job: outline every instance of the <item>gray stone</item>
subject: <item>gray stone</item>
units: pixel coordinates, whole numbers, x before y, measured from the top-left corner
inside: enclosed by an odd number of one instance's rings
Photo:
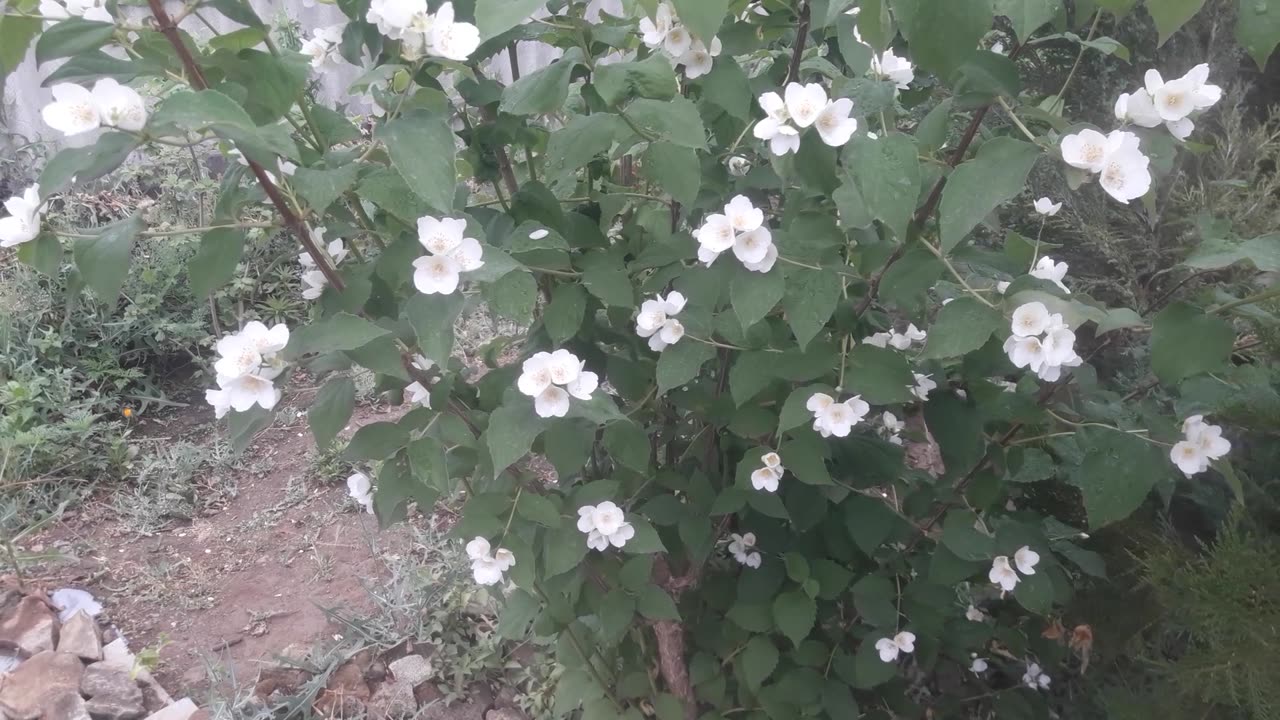
[[[79,657],[69,654],[46,651],[35,655],[22,663],[0,686],[0,714],[6,715],[12,720],[33,720],[41,714],[46,706],[66,694],[77,694],[84,667]]]
[[[146,720],[188,720],[200,710],[197,705],[189,698],[183,698],[158,711],[147,716]]]
[[[103,662],[99,662],[86,668],[80,684],[80,692],[91,699],[87,704],[89,714],[96,720],[134,720],[146,714],[143,693],[137,682],[130,677],[128,673]]]
[[[417,710],[417,705],[413,691],[413,686],[399,680],[392,680],[382,684],[374,693],[368,704],[368,713],[371,720],[391,720],[413,716]]]
[[[485,714],[485,720],[528,720],[527,716],[521,711],[515,708],[509,707],[503,707],[490,710]]]
[[[432,662],[420,655],[414,654],[405,656],[389,663],[388,668],[396,681],[407,684],[411,688],[419,685],[432,677],[433,673]]]
[[[75,692],[66,692],[56,698],[45,706],[43,720],[91,720],[85,701]]]
[[[57,622],[55,613],[43,600],[33,595],[28,595],[16,604],[5,609],[0,615],[0,647],[9,647],[18,649],[22,654],[33,655],[46,651],[52,651],[56,648],[57,630]]]
[[[57,650],[61,652],[74,654],[89,662],[96,662],[102,659],[102,644],[96,621],[83,610],[77,610],[69,619],[65,621],[60,629]]]
[[[145,710],[140,695],[137,701],[126,700],[110,694],[104,694],[93,697],[86,702],[86,707],[89,714],[94,720],[135,720],[144,716]]]

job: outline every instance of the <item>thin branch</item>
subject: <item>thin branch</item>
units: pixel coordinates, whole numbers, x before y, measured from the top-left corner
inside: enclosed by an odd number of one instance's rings
[[[800,9],[797,30],[797,35],[794,45],[793,51],[784,85],[798,81],[801,62],[804,51],[810,26],[810,5],[808,1],[804,0]]]

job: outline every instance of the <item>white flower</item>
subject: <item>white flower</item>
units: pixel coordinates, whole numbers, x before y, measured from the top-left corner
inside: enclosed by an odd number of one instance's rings
[[[146,124],[147,114],[144,100],[138,92],[110,78],[104,78],[96,82],[91,94],[97,108],[101,124],[135,132],[141,131]]]
[[[1039,562],[1040,558],[1039,554],[1029,548],[1029,546],[1023,546],[1014,554],[1014,562],[1018,571],[1024,575],[1031,575],[1035,574],[1034,568]]]
[[[1142,127],[1155,127],[1164,122],[1157,111],[1150,94],[1144,89],[1140,89],[1132,93],[1123,93],[1119,95],[1114,106],[1114,113],[1116,118],[1124,122],[1131,122]]]
[[[1101,172],[1104,166],[1107,152],[1108,137],[1095,130],[1085,129],[1077,133],[1065,136],[1061,139],[1060,148],[1064,160],[1068,165],[1095,173]]]
[[[768,227],[761,226],[753,230],[739,234],[735,238],[733,248],[734,255],[745,265],[750,264],[758,264],[764,261],[773,245],[771,232]]]
[[[774,452],[768,452],[761,456],[762,467],[754,471],[751,476],[752,485],[754,489],[772,493],[777,491],[780,479],[785,475],[785,468],[781,463],[780,456]]]
[[[337,68],[343,61],[340,51],[340,46],[345,24],[337,24],[313,30],[311,37],[301,43],[300,52],[310,58],[310,64],[313,69],[323,71]]]
[[[903,631],[898,633],[892,638],[882,638],[876,642],[875,647],[882,661],[888,663],[896,661],[901,653],[910,653],[914,651],[914,644],[916,637],[912,632]]]
[[[611,501],[606,501],[594,506],[588,505],[578,509],[579,518],[577,525],[579,531],[587,534],[587,543],[590,548],[604,552],[610,545],[621,549],[635,534],[633,526],[625,520],[625,516],[621,508]]]
[[[347,478],[348,494],[369,513],[374,513],[374,504],[373,487],[370,478],[363,473],[357,472]]]
[[[408,393],[408,401],[413,404],[419,404],[430,409],[430,391],[420,381],[415,381],[406,387],[404,391]]]
[[[992,567],[989,573],[989,578],[992,583],[1000,586],[1003,591],[1008,592],[1013,591],[1019,581],[1017,574],[1010,565],[1008,556],[998,556],[993,559]]]
[[[1196,109],[1194,94],[1196,87],[1192,79],[1185,77],[1165,82],[1158,70],[1148,69],[1144,76],[1145,89],[1152,99],[1156,111],[1164,122],[1175,121],[1185,118]],[[1205,65],[1205,75],[1207,78],[1207,65]]]
[[[235,412],[245,412],[256,404],[267,410],[273,409],[281,397],[281,392],[274,387],[271,379],[259,375],[249,374],[236,377],[218,376],[217,381],[221,389],[226,392],[225,400]],[[220,403],[215,403],[215,414]]]
[[[221,419],[231,410],[230,396],[227,391],[220,389],[206,389],[205,394],[206,402],[214,408],[215,412],[215,419]]]
[[[971,663],[970,670],[976,674],[980,674],[987,671],[989,666],[987,660],[982,658],[974,657]]]
[[[1063,281],[1068,273],[1068,264],[1064,262],[1055,262],[1052,257],[1044,256],[1039,259],[1029,274],[1034,277],[1052,282],[1069,295],[1070,291]]]
[[[829,103],[818,115],[815,125],[823,142],[829,146],[839,147],[848,143],[858,126],[857,121],[849,116],[853,109],[853,101],[846,98],[840,98]]]
[[[735,233],[745,233],[758,229],[763,225],[764,219],[763,210],[756,208],[745,195],[736,195],[725,207],[725,214]]]
[[[911,387],[911,393],[922,401],[927,401],[929,393],[937,387],[937,383],[931,379],[931,376],[918,373],[913,373],[915,385]]]
[[[327,287],[327,279],[323,272],[318,270],[304,270],[300,276],[300,278],[303,288],[301,295],[305,300],[316,300],[322,296],[324,288]]]
[[[47,20],[52,19],[59,20],[71,17],[79,17],[91,21],[112,23],[113,19],[105,6],[105,0],[66,0],[65,5],[55,0],[41,0],[37,13]],[[45,22],[46,29],[54,23]]]
[[[220,357],[213,363],[219,390],[206,392],[206,400],[214,407],[216,416],[221,417],[229,409],[242,413],[256,404],[268,410],[272,409],[280,399],[281,393],[271,382],[283,371],[283,363],[277,355],[288,344],[289,334],[288,327],[281,323],[268,329],[262,322],[250,321],[242,331],[224,336],[215,346]]]
[[[744,534],[731,533],[731,541],[728,547],[728,552],[741,564],[753,568],[759,568],[762,560],[760,553],[752,550],[756,542],[756,536],[749,532]]]
[[[752,163],[748,158],[738,155],[734,155],[727,159],[727,168],[730,174],[737,177],[742,177],[747,175],[750,171],[752,167]]]
[[[1046,306],[1042,303],[1037,301],[1024,304],[1018,307],[1013,313],[1011,327],[1013,334],[1018,337],[1038,336],[1048,330],[1050,325],[1050,314]]]
[[[982,611],[973,605],[971,603],[966,610],[965,616],[968,621],[975,622],[984,622],[987,617]]]
[[[770,242],[765,255],[761,260],[753,262],[743,261],[743,267],[750,271],[762,273],[766,273],[770,271],[776,262],[778,255],[776,246]],[[763,228],[761,230],[768,230]]]
[[[699,40],[694,40],[689,50],[677,58],[676,63],[684,67],[684,72],[687,78],[694,79],[702,76],[711,71],[715,57],[719,56],[722,50],[722,44],[718,38],[713,37],[709,48]]]
[[[1006,50],[1004,45],[1002,41],[997,41],[990,47],[990,51],[995,54],[1004,55],[1006,54]]]
[[[833,398],[823,393],[815,393],[806,401],[806,408],[814,415],[813,429],[823,437],[847,437],[852,427],[862,421],[870,410],[870,406],[858,396],[854,396],[843,402],[838,402]]]
[[[1022,682],[1029,687],[1033,689],[1047,689],[1051,683],[1051,678],[1043,672],[1038,664],[1033,663],[1029,663],[1027,669],[1022,678]]]
[[[1149,191],[1152,180],[1149,169],[1150,159],[1140,151],[1140,141],[1136,135],[1123,131],[1114,131],[1108,136],[1107,144],[1099,181],[1101,187],[1116,200],[1126,203],[1144,195]]]
[[[549,386],[535,397],[534,402],[535,411],[538,416],[543,418],[554,417],[562,417],[566,416],[570,406],[569,394],[565,389],[555,386]]]
[[[413,282],[418,291],[427,294],[451,294],[458,288],[460,276],[461,266],[449,256],[439,255],[427,255],[415,259],[412,263],[415,269],[413,277]]]
[[[420,371],[425,372],[429,371],[435,364],[433,361],[420,354],[416,353],[412,355],[411,362],[412,367]]]
[[[731,222],[725,214],[710,214],[704,220],[704,224],[695,232],[695,237],[701,246],[710,252],[721,253],[733,247],[736,235]]]
[[[636,321],[636,331],[638,336],[648,338],[651,349],[659,351],[681,339],[684,334],[684,326],[672,317],[682,310],[686,301],[681,293],[673,291],[664,299],[660,294],[653,299],[645,301],[642,305]]]
[[[765,92],[757,101],[768,117],[757,122],[753,129],[753,137],[770,142],[770,152],[780,156],[798,150],[800,143],[799,131],[790,124],[791,120],[785,101],[776,92]]]
[[[433,17],[428,35],[428,50],[431,54],[460,62],[466,61],[480,44],[480,34],[477,27],[469,23],[454,22],[454,10],[451,2],[445,2]]]
[[[1060,210],[1062,206],[1062,202],[1054,203],[1049,197],[1042,197],[1034,201],[1034,208],[1037,213],[1047,216],[1055,216]]]
[[[416,18],[421,22],[429,15],[426,0],[371,0],[366,16],[368,22],[376,25],[381,33],[392,39],[401,39],[408,33]]]
[[[1229,441],[1222,437],[1222,430],[1220,426],[1205,423],[1202,415],[1192,415],[1183,422],[1184,439],[1173,446],[1170,453],[1170,458],[1184,474],[1189,477],[1208,470],[1212,460],[1218,459],[1224,456],[1230,451],[1231,445]]]
[[[639,21],[639,28],[642,34],[642,41],[651,49],[657,49],[663,45],[667,35],[675,25],[674,11],[668,3],[663,2],[658,5],[653,20],[646,16]]]
[[[1045,355],[1046,364],[1054,366],[1076,366],[1077,355],[1074,350],[1075,335],[1069,328],[1059,323],[1061,316],[1054,314],[1053,318],[1058,321],[1050,329],[1041,342]]]
[[[598,386],[598,377],[595,373],[583,370],[585,364],[570,352],[562,349],[553,353],[539,352],[524,361],[517,385],[520,392],[535,399],[535,412],[541,417],[564,417],[569,408],[571,396],[587,401]]]
[[[677,320],[673,319],[669,319],[664,322],[662,327],[654,334],[648,338],[648,344],[651,350],[656,352],[660,352],[669,346],[679,341],[685,335],[685,330],[682,324]]]
[[[1208,470],[1210,463],[1209,459],[1202,448],[1197,444],[1188,440],[1183,440],[1175,444],[1170,451],[1170,459],[1188,477]]]
[[[70,83],[57,83],[51,89],[55,101],[43,107],[41,114],[46,124],[68,136],[72,136],[97,129],[101,126],[101,119],[97,103],[92,93],[86,88]]]
[[[581,400],[589,400],[598,386],[598,375],[593,372],[584,370],[585,362],[583,362],[577,375],[573,380],[566,384],[565,389],[572,396]]]
[[[517,386],[521,393],[531,397],[536,397],[552,385],[551,374],[551,354],[546,352],[539,352],[522,362],[522,373],[518,379]]]
[[[425,216],[417,220],[418,241],[429,252],[439,255],[448,253],[460,245],[466,237],[467,224],[465,219],[447,218],[439,219],[429,216]]]
[[[881,348],[887,348],[890,342],[894,337],[893,333],[887,332],[879,332],[863,339],[862,343]]]
[[[557,385],[566,385],[577,379],[583,364],[577,357],[567,350],[559,349],[549,354],[547,360],[551,381]]]
[[[1005,294],[1009,287],[1011,283],[1008,281],[998,281],[996,284],[996,291],[1001,295]]]
[[[924,342],[927,338],[927,333],[918,329],[914,324],[909,324],[908,328],[902,333],[892,332],[888,339],[887,344],[895,349],[902,351],[910,349],[915,342]]]
[[[898,90],[906,90],[914,79],[914,69],[912,63],[895,55],[892,49],[887,49],[881,56],[872,55],[871,70],[877,75],[894,82]]]
[[[476,582],[481,585],[494,585],[501,581],[503,573],[515,565],[515,556],[509,549],[501,548],[491,554],[491,546],[487,539],[478,536],[466,544],[466,552],[472,563],[473,576]]]
[[[880,429],[880,435],[889,442],[896,445],[903,445],[903,440],[900,433],[905,429],[905,423],[897,418],[893,413],[886,411],[882,414],[882,426]]]
[[[665,37],[662,48],[665,53],[673,58],[677,58],[682,56],[692,48],[694,40],[687,28],[682,25],[677,24],[672,27]]]
[[[426,215],[417,221],[418,239],[429,254],[413,260],[415,287],[424,294],[450,294],[457,290],[460,280],[460,273],[472,271],[483,266],[483,250],[477,240],[465,236],[466,220],[450,218],[437,219]]]
[[[39,198],[39,184],[27,187],[21,195],[11,197],[4,202],[4,208],[10,215],[0,219],[0,248],[14,247],[35,239],[40,233],[42,215],[46,206]]]
[[[821,112],[828,106],[828,98],[825,90],[820,84],[814,83],[803,85],[794,82],[787,85],[784,92],[786,109],[793,122],[800,128],[806,128],[815,123]]]
[[[1040,339],[1034,336],[1026,337],[1019,337],[1015,335],[1008,338],[1003,347],[1004,351],[1013,365],[1019,368],[1029,368],[1034,372],[1038,372],[1043,365],[1045,356],[1045,352]]]

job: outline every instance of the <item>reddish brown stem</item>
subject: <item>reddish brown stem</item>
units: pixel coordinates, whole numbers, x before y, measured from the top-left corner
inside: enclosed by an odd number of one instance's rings
[[[660,671],[668,690],[680,700],[683,706],[686,720],[695,720],[697,716],[697,703],[690,680],[685,657],[685,648],[684,629],[681,623],[670,620],[660,620],[653,623],[657,644]]]
[[[341,293],[345,288],[345,284],[319,247],[315,244],[305,223],[293,210],[260,163],[250,158],[245,154],[244,158],[268,197],[283,219],[285,225],[293,231],[306,251],[313,259],[317,267],[324,275],[330,286]],[[189,85],[198,90],[208,89],[208,83],[199,65],[182,39],[175,24],[163,6],[163,0],[147,0],[159,30],[169,42],[180,59],[188,76]]]
[[[797,28],[797,35],[788,69],[787,75],[784,85],[795,82],[799,79],[800,66],[807,39],[810,23],[810,6],[807,0],[801,6]]]

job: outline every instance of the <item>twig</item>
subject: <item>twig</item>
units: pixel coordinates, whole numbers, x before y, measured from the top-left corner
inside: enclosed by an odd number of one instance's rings
[[[810,3],[805,0],[800,8],[796,39],[794,45],[793,51],[784,85],[798,81],[800,66],[806,43],[810,24]]]

